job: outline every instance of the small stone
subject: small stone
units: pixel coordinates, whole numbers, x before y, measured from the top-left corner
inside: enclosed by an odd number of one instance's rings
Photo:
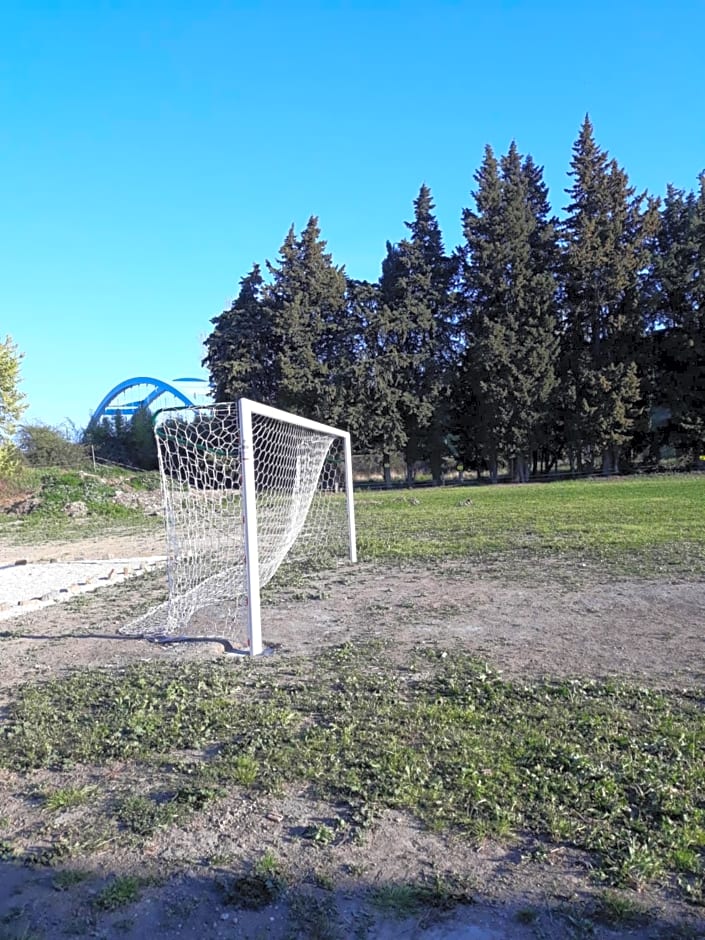
[[[283,821],[284,817],[281,813],[272,812],[266,814],[266,819],[278,823]]]
[[[221,919],[222,921],[226,921],[230,919],[230,914],[226,912],[222,914],[221,915]]]

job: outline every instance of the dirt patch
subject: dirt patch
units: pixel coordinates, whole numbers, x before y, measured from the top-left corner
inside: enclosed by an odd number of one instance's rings
[[[11,545],[0,543],[0,566],[14,563],[20,559],[28,562],[75,561],[100,559],[140,557],[166,554],[164,530],[155,531],[133,532],[104,537],[96,536],[63,542],[48,542],[29,545]]]
[[[590,858],[566,846],[548,847],[530,839],[475,843],[457,834],[429,832],[403,813],[386,812],[356,841],[335,828],[345,809],[318,801],[307,789],[265,796],[236,791],[183,823],[155,834],[140,849],[97,847],[90,856],[70,859],[60,870],[78,873],[68,889],[57,890],[57,869],[0,862],[0,917],[19,931],[25,927],[47,937],[80,932],[103,937],[400,937],[451,938],[668,937],[705,936],[699,909],[676,901],[666,888],[645,891],[634,899],[636,922],[602,923],[598,912],[603,889],[594,881]],[[549,676],[620,677],[667,689],[705,685],[705,583],[689,581],[607,580],[599,572],[555,562],[543,566],[539,579],[510,567],[465,571],[457,566],[385,569],[364,565],[313,578],[300,587],[272,590],[264,601],[264,637],[282,657],[330,645],[381,638],[400,647],[428,644],[471,651],[511,678]],[[208,660],[223,655],[219,644],[159,647],[118,633],[119,626],[165,599],[164,572],[155,572],[13,621],[0,638],[0,705],[7,704],[16,686],[78,667],[150,661]],[[240,910],[227,901],[227,880],[269,851],[286,874],[288,891],[260,911]],[[161,539],[147,535],[123,540],[88,540],[19,551],[31,561],[163,553]],[[0,837],[28,826],[33,809],[26,794],[42,783],[40,773],[29,779],[8,773],[0,777]],[[110,911],[96,902],[117,877],[134,876],[138,893],[130,903]],[[437,903],[415,910],[399,887],[411,884],[438,885]],[[320,825],[337,835],[321,842],[305,838],[304,833]],[[105,772],[124,784],[132,770],[117,765]]]

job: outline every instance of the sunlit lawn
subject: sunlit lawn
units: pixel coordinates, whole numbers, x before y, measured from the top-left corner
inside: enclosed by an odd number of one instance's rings
[[[665,476],[611,480],[572,481],[516,486],[449,487],[396,491],[357,492],[356,501],[360,555],[367,559],[430,560],[448,558],[476,560],[496,556],[546,557],[559,556],[653,572],[659,570],[696,574],[705,571],[705,476]]]

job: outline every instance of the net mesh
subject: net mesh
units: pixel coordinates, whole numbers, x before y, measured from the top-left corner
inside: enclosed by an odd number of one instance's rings
[[[247,592],[241,487],[241,440],[237,402],[204,407],[181,408],[160,412],[155,423],[166,522],[169,601],[123,628],[123,633],[225,638],[234,645],[245,646],[247,634]],[[267,585],[284,561],[305,563],[307,567],[322,567],[348,555],[348,539],[343,438],[254,412],[252,416],[252,432],[260,587]]]

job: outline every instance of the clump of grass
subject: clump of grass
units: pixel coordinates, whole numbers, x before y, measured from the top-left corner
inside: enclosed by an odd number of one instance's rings
[[[58,891],[66,891],[78,884],[82,883],[91,877],[91,873],[81,869],[66,869],[57,872],[52,881],[52,886]]]
[[[47,810],[54,812],[61,812],[84,804],[89,801],[91,797],[96,791],[96,787],[85,785],[84,786],[59,788],[42,794],[43,803]]]
[[[136,796],[128,796],[121,800],[117,807],[116,818],[126,829],[138,836],[149,836],[159,829],[167,826],[176,820],[179,810],[171,803],[159,803],[152,799],[138,795]]]
[[[139,898],[142,885],[141,880],[133,876],[118,876],[96,895],[93,904],[96,909],[104,911],[112,911],[132,903]]]
[[[286,888],[286,881],[280,864],[272,852],[265,852],[263,856],[255,862],[251,872],[219,881],[222,898],[225,904],[248,910],[260,910],[275,901]]]
[[[612,927],[637,927],[647,925],[652,920],[652,916],[644,906],[630,898],[613,891],[605,891],[598,898],[592,911],[593,919]]]
[[[371,894],[372,904],[381,911],[401,919],[412,916],[423,910],[434,909],[442,911],[450,910],[459,904],[472,904],[474,900],[468,888],[456,876],[444,877],[437,874],[434,878],[412,883],[392,884],[383,885],[373,890]]]
[[[309,940],[340,940],[344,935],[341,926],[339,913],[332,898],[319,898],[304,892],[297,892],[291,897],[289,905],[289,923],[293,937],[305,937]]]

